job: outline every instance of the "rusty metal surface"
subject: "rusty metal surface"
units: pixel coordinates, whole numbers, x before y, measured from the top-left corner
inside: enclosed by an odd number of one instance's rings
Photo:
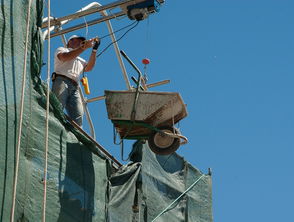
[[[118,124],[115,124],[116,129],[120,136],[120,138],[123,138],[131,136],[145,136],[150,134],[151,132],[151,130],[149,128],[140,126],[134,126]]]
[[[136,113],[134,121],[138,122],[142,122],[157,127],[165,125],[171,126],[187,116],[186,106],[183,101],[179,93],[171,92],[160,92],[140,91],[139,94],[137,104],[135,108]],[[105,91],[106,101],[105,99],[108,114],[108,118],[112,120],[131,120],[131,115],[133,108],[135,97],[135,92],[131,91]],[[115,126],[122,137],[129,131],[127,134],[130,135],[145,135],[150,134],[151,130],[141,126],[134,126],[130,129],[131,127],[117,124]]]
[[[152,115],[156,115],[156,121],[165,121],[173,117],[178,115],[183,118],[187,116],[186,107],[179,93],[167,92],[149,92],[141,91],[139,94],[138,100],[136,108],[136,112],[135,121],[146,121],[146,119],[153,119]],[[106,103],[108,114],[108,118],[112,120],[130,120],[135,97],[135,92],[129,91],[105,91],[106,99]]]

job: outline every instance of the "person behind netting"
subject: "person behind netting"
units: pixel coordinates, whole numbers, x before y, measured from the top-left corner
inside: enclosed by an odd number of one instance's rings
[[[52,90],[55,94],[61,103],[62,107],[66,109],[68,116],[80,126],[82,126],[83,114],[84,113],[83,106],[81,98],[79,91],[79,86],[78,82],[81,74],[84,72],[88,72],[92,70],[95,65],[96,57],[96,53],[98,48],[100,44],[100,38],[95,38],[87,40],[83,37],[74,35],[68,39],[67,47],[59,47],[56,51],[54,57],[54,71],[52,77],[53,84],[52,85]],[[79,57],[79,55],[89,48],[93,48],[88,62],[86,62],[83,58]]]

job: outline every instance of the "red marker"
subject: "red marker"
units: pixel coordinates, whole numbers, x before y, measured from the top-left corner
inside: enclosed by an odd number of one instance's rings
[[[148,65],[150,62],[151,61],[147,58],[144,58],[142,61],[142,62],[144,65]]]

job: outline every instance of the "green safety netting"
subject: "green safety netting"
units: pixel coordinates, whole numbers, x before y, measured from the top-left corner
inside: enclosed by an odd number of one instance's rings
[[[110,201],[109,210],[110,221],[119,222],[121,217],[126,218],[126,221],[153,221],[162,211],[167,210],[154,221],[163,222],[167,221],[172,222],[188,221],[193,222],[205,222],[212,221],[211,184],[211,175],[204,175],[198,170],[193,167],[181,157],[175,153],[170,155],[164,156],[156,155],[149,149],[148,144],[143,144],[140,140],[134,144],[131,156],[131,163],[123,167],[115,174],[110,177]],[[193,184],[195,184],[184,196],[167,209],[166,208]],[[127,202],[133,204],[125,204]]]
[[[139,141],[134,145],[130,163],[118,169],[97,149],[96,144],[92,142],[67,121],[55,96],[50,93],[49,140],[46,215],[46,221],[72,222],[79,221],[85,222],[94,221],[124,222],[133,221],[151,221],[201,176],[203,176],[196,185],[155,221],[175,221],[208,222],[212,221],[211,175],[204,175],[194,168],[181,157],[176,154],[168,156],[159,156],[149,151],[148,145]],[[1,55],[0,64],[0,212],[0,221],[9,221],[13,198],[12,194],[16,157],[16,151],[19,125],[22,81],[24,66],[24,59],[26,32],[26,22],[29,21],[29,32],[28,51],[26,63],[27,69],[25,88],[23,120],[21,135],[19,167],[19,175],[17,181],[16,203],[14,221],[42,221],[44,167],[46,99],[46,86],[42,83],[40,76],[42,61],[42,50],[41,25],[43,9],[43,1],[38,0],[32,1],[29,9],[29,1],[15,1],[1,0],[0,25],[0,51]],[[26,17],[30,8],[30,18]]]

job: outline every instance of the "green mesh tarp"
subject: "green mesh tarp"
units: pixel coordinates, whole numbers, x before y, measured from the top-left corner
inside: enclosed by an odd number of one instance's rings
[[[151,221],[166,207],[192,184],[202,174],[176,154],[165,157],[158,156],[150,152],[147,144],[135,143],[131,163],[117,170],[107,158],[101,154],[95,145],[69,123],[66,120],[60,105],[55,96],[50,93],[49,140],[47,186],[46,221],[53,222],[95,222],[107,222]],[[46,99],[46,88],[40,78],[42,63],[42,42],[40,29],[42,17],[43,1],[34,0],[29,9],[29,0],[15,1],[1,0],[0,29],[0,124],[0,222],[10,221],[10,215],[13,197],[13,185],[16,160],[16,152],[20,115],[21,94],[24,65],[27,66],[25,86],[23,118],[20,146],[19,173],[17,180],[16,204],[15,208],[14,221],[31,222],[41,221],[42,217],[44,169]],[[175,221],[212,222],[211,201],[211,177],[206,175],[190,191],[156,221]],[[24,63],[26,27],[26,21],[29,21],[29,34],[27,59]],[[32,10],[28,19],[28,9]]]
[[[15,221],[41,221],[42,216],[43,196],[45,133],[46,88],[42,84],[40,78],[42,59],[42,44],[40,27],[42,18],[43,1],[32,1],[30,16],[28,19],[29,1],[15,1],[1,0],[0,25],[1,44],[0,75],[0,173],[0,221],[10,221],[10,214],[13,198],[12,194],[16,157],[16,148],[18,135],[23,69],[24,71],[24,60],[26,28],[26,22],[29,21],[29,35],[27,60],[26,64],[27,68],[24,103],[23,122],[21,135],[19,167],[19,175],[17,181],[15,216]],[[105,221],[105,202],[108,179],[107,172],[109,166],[106,159],[91,152],[98,149],[93,144],[75,130],[70,124],[66,122],[58,101],[51,94],[49,125],[49,141],[47,187],[46,221]]]
[[[171,155],[165,156],[156,155],[150,151],[148,144],[144,144],[138,142],[134,144],[132,156],[133,163],[124,167],[117,173],[113,175],[110,180],[110,196],[109,215],[111,216],[109,221],[116,222],[122,221],[120,218],[127,218],[123,221],[141,221],[147,222],[152,221],[173,202],[179,199],[159,217],[154,221],[161,222],[212,222],[211,183],[211,175],[204,175],[199,171],[193,167],[181,157],[175,153]],[[182,194],[193,184],[195,184],[184,196]],[[124,201],[132,203],[127,206]],[[127,181],[122,184],[121,181]],[[182,198],[177,198],[182,195]]]

